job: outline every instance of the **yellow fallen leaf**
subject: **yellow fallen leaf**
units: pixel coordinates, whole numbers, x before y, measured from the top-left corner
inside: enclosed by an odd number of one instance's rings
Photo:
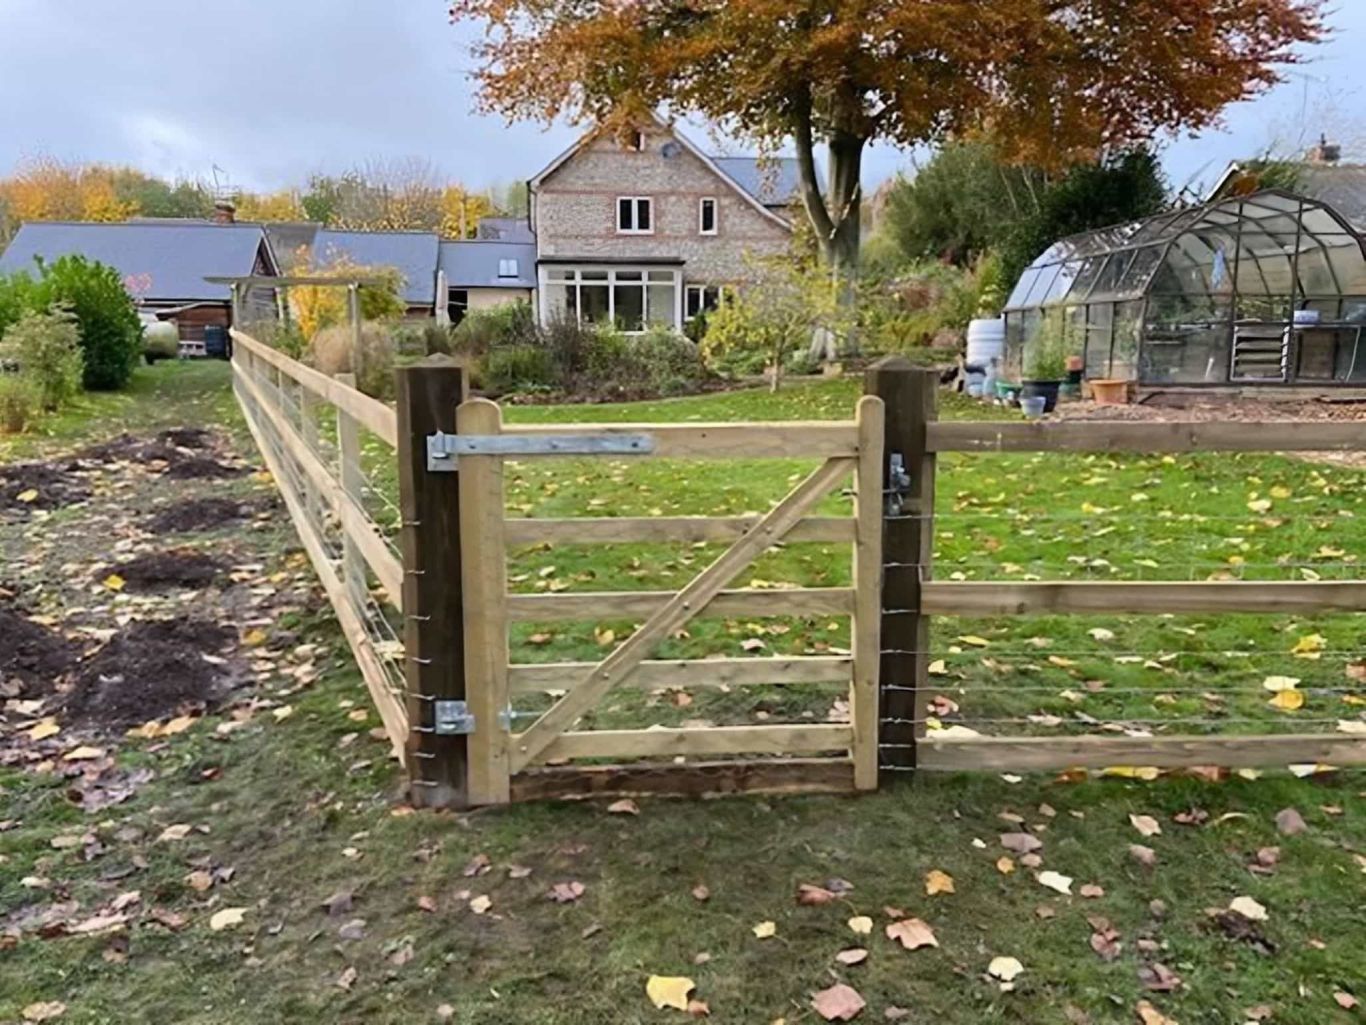
[[[1012,874],[1015,870],[1015,862],[1008,856],[1002,855],[995,863],[998,871],[1002,874]]]
[[[1280,485],[1270,487],[1269,492],[1272,497],[1278,499],[1288,499],[1293,495],[1290,489]]]
[[[1239,896],[1230,901],[1228,909],[1252,921],[1265,921],[1268,917],[1266,908],[1254,899],[1248,896]]]
[[[1037,874],[1035,878],[1037,882],[1044,886],[1062,894],[1071,895],[1072,878],[1051,870],[1047,870]]]
[[[30,728],[27,732],[29,739],[37,741],[60,733],[60,728],[55,719],[50,717],[42,720]]]
[[[169,826],[165,827],[159,836],[157,841],[177,841],[185,839],[190,833],[193,827],[188,824],[174,824]]]
[[[911,918],[890,923],[885,927],[884,932],[889,939],[900,943],[906,950],[915,950],[925,946],[939,947],[937,939],[931,927],[919,918]]]
[[[850,930],[856,934],[861,935],[870,935],[874,923],[872,917],[860,915],[851,917],[847,923]],[[1365,866],[1362,871],[1366,871]]]
[[[953,878],[942,870],[934,869],[927,873],[925,880],[925,891],[927,895],[932,896],[945,893],[952,894],[956,892]]]
[[[1292,689],[1285,689],[1277,692],[1267,703],[1271,706],[1284,711],[1293,711],[1302,708],[1305,702],[1304,692]]]
[[[285,705],[276,708],[272,710],[273,717],[278,721],[282,721],[293,714],[293,706]]]
[[[988,967],[988,974],[1002,982],[1010,982],[1024,971],[1024,967],[1019,960],[1013,957],[999,956],[992,959]]]
[[[1160,771],[1157,767],[1145,766],[1114,766],[1101,769],[1101,776],[1136,779],[1144,781],[1153,781],[1159,777]]]
[[[38,489],[28,489],[17,494],[14,498],[18,501],[26,504],[31,503],[37,499],[39,495]]]
[[[218,910],[209,920],[210,929],[214,931],[221,931],[228,928],[237,926],[241,924],[248,909],[244,907],[231,907]]]
[[[1136,1006],[1135,1010],[1142,1025],[1179,1025],[1176,1021],[1164,1015],[1147,1000],[1140,1000]]]
[[[956,638],[962,643],[974,646],[983,647],[989,646],[990,642],[986,639],[976,635],[963,635]]]
[[[92,760],[102,757],[105,753],[104,749],[87,745],[82,745],[68,751],[62,756],[64,761],[69,761]]]
[[[927,668],[927,673],[931,675],[947,675],[948,672],[945,660],[939,659],[930,662]]]
[[[196,721],[195,717],[186,715],[171,719],[159,728],[159,735],[164,736],[168,736],[178,734],[190,728]]]
[[[248,646],[260,646],[266,642],[268,634],[262,628],[254,628],[246,632],[243,637],[243,643]]]
[[[775,922],[767,920],[756,924],[752,929],[753,934],[758,938],[762,939],[774,937],[777,931]]]
[[[119,574],[112,573],[103,580],[103,586],[110,590],[117,592],[124,590],[126,581]]]
[[[657,1009],[671,1008],[686,1011],[688,1007],[688,997],[695,987],[694,980],[684,977],[666,977],[650,975],[646,983],[646,994]]]
[[[1258,499],[1247,502],[1247,508],[1254,513],[1262,514],[1268,512],[1272,506],[1272,502],[1268,499]]]
[[[470,900],[468,907],[474,914],[479,915],[485,914],[492,906],[492,899],[487,895],[479,895]]]
[[[1130,814],[1129,820],[1134,828],[1144,837],[1151,837],[1162,833],[1161,827],[1157,820],[1151,816],[1146,815]]]
[[[1319,634],[1315,633],[1300,637],[1292,648],[1290,653],[1303,656],[1320,652],[1326,648],[1327,644],[1326,638]]]
[[[26,1005],[21,1012],[25,1021],[32,1022],[48,1021],[59,1017],[65,1013],[66,1005],[59,1001],[41,1001]]]
[[[1301,681],[1300,678],[1280,675],[1272,675],[1266,677],[1263,682],[1264,689],[1273,692],[1278,692],[1295,689]]]

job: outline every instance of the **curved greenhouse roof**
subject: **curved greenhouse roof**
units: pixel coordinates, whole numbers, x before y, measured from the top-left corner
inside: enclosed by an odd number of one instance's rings
[[[1211,293],[1233,289],[1266,294],[1337,295],[1366,292],[1366,248],[1349,223],[1327,204],[1278,190],[1266,190],[1072,236],[1054,243],[1025,270],[1006,303],[1006,312],[1053,306],[1142,299],[1151,291]]]

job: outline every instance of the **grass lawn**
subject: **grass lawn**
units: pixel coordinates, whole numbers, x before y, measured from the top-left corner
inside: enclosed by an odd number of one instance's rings
[[[316,680],[269,675],[254,696],[174,737],[121,742],[119,764],[153,773],[127,801],[87,814],[69,800],[71,765],[5,756],[30,744],[0,723],[0,1022],[20,1021],[25,1007],[60,1001],[64,1022],[436,1022],[588,1025],[685,1020],[645,998],[649,975],[688,976],[717,1023],[819,1022],[810,995],[843,981],[868,1003],[855,1021],[1133,1023],[1179,1022],[1319,1025],[1360,1021],[1366,996],[1366,785],[1360,772],[1093,778],[918,776],[869,797],[638,801],[640,815],[609,814],[602,804],[532,805],[463,815],[412,813],[399,802],[401,777],[355,714],[365,692],[328,617],[315,604],[288,619],[291,642],[322,645]],[[1056,454],[941,458],[935,574],[960,579],[1325,579],[1358,577],[1366,542],[1366,473],[1265,456],[1099,457]],[[1366,684],[1350,675],[1366,647],[1362,615],[946,620],[935,624],[939,717],[985,733],[1334,731],[1361,716]],[[810,463],[794,460],[738,463],[558,460],[509,466],[506,495],[513,516],[732,514],[765,509]],[[39,438],[0,442],[0,461],[59,455],[101,435],[220,421],[249,454],[220,363],[142,369],[130,394],[92,397]],[[715,546],[617,545],[516,550],[508,572],[517,590],[666,589],[689,579],[719,550]],[[508,408],[509,421],[811,419],[849,416],[856,382],[616,406]],[[839,690],[813,686],[612,698],[588,725],[825,718]],[[704,620],[668,645],[674,655],[739,654],[757,637],[765,654],[830,652],[847,645],[847,624],[826,618],[755,622]],[[848,580],[849,554],[833,545],[794,544],[763,557],[741,583],[839,584]],[[600,658],[603,630],[622,637],[631,623],[530,624],[513,635],[518,662]],[[112,908],[122,894],[131,919],[117,931],[44,937],[33,921],[75,901],[77,922]],[[210,537],[276,573],[299,565],[284,529]],[[0,548],[62,592],[62,552],[30,553],[16,523],[0,521]],[[888,923],[909,915],[928,923],[939,946],[906,951],[883,933]],[[1306,701],[1296,712],[1269,707],[1266,676],[1294,676]],[[987,973],[994,957],[1015,957],[1024,968],[1008,991]],[[1211,914],[1246,896],[1266,908],[1265,922]],[[1000,836],[1021,831],[1040,841],[1034,868]],[[806,882],[838,893],[829,903],[801,906],[793,895]],[[575,881],[584,892],[563,904],[546,898],[553,885]],[[927,872],[950,874],[954,892],[927,895]],[[1071,896],[1040,884],[1041,870],[1072,878]],[[67,612],[89,604],[86,585],[66,589]],[[240,925],[210,927],[224,909],[241,909]],[[868,950],[857,965],[835,960],[847,948]],[[871,935],[850,930],[855,916],[872,918]],[[52,518],[79,530],[80,508]],[[955,402],[944,416],[982,415]]]

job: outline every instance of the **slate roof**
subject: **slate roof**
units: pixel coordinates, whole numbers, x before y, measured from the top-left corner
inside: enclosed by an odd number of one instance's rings
[[[1297,166],[1296,190],[1311,198],[1321,201],[1332,207],[1359,230],[1366,230],[1366,165],[1355,164],[1322,165],[1305,164]]]
[[[535,242],[535,235],[524,217],[487,216],[480,219],[477,231],[478,239],[500,240],[505,242],[530,243]]]
[[[410,231],[348,231],[323,228],[317,232],[313,246],[313,262],[315,267],[326,267],[344,257],[366,267],[396,267],[404,278],[403,298],[411,305],[432,305],[434,301],[435,279],[440,244],[438,236],[432,232]]]
[[[149,301],[228,301],[231,293],[226,285],[205,282],[205,276],[246,276],[252,274],[265,237],[259,225],[220,225],[200,222],[174,223],[160,221],[117,223],[25,222],[0,258],[0,272],[35,271],[35,256],[49,262],[65,255],[78,254],[113,267],[125,280],[137,299]]]
[[[448,288],[521,288],[532,289],[536,287],[536,245],[531,242],[514,242],[490,240],[444,241],[440,247],[440,269],[445,271]],[[516,260],[517,275],[513,277],[499,277],[500,262],[504,260]]]
[[[762,158],[750,156],[712,156],[715,165],[742,189],[767,207],[783,207],[800,200],[800,175],[798,162],[795,157]],[[823,193],[824,182],[818,166],[817,180]]]

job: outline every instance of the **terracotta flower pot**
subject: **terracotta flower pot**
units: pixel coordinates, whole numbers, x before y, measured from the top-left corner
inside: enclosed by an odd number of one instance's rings
[[[1097,405],[1123,405],[1128,403],[1129,384],[1128,380],[1114,379],[1093,379],[1088,382],[1090,386],[1092,398]]]

